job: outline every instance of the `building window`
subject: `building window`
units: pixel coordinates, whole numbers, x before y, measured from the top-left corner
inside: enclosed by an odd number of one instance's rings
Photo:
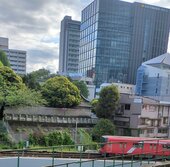
[[[152,129],[148,129],[147,132],[149,133],[153,133],[155,131]]]
[[[155,93],[157,94],[157,90],[158,91],[156,87]]]
[[[168,94],[168,89],[166,89],[166,94]]]
[[[130,104],[125,104],[125,110],[130,110]]]
[[[140,134],[144,134],[144,130],[142,128],[140,131]]]
[[[165,133],[166,134],[168,132],[167,129],[158,129],[158,133]]]

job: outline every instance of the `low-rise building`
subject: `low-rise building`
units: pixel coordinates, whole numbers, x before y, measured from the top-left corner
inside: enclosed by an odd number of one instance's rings
[[[118,135],[128,135],[144,137],[162,137],[166,138],[170,137],[170,103],[159,101],[152,99],[144,97],[137,96],[125,94],[121,94],[120,102],[120,106],[118,110],[116,111],[115,112],[113,118],[115,126],[116,126]]]
[[[128,94],[134,94],[135,92],[135,85],[123,83],[104,83],[100,85],[100,88],[97,88],[96,91],[96,98],[99,98],[99,93],[101,90],[103,88],[107,86],[114,85],[118,88],[119,93]]]

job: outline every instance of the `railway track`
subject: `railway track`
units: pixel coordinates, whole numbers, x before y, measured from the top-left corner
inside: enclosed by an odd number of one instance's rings
[[[87,153],[65,152],[56,152],[40,151],[33,151],[23,150],[25,151],[21,150],[23,151],[0,151],[0,157],[14,157],[18,156],[27,157],[47,157],[64,158],[76,158],[91,159],[102,158],[102,155],[98,153]]]

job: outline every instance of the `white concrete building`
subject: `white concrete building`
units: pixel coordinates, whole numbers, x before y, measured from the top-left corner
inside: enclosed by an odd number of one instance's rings
[[[104,87],[112,85],[112,84],[116,86],[118,89],[120,93],[129,94],[134,94],[135,90],[135,85],[123,83],[104,83],[100,85],[100,89],[96,90],[97,94],[97,98],[98,96],[98,95],[102,88],[104,88]]]
[[[6,54],[11,66],[12,70],[14,70],[17,74],[21,74],[22,75],[26,74],[26,51],[13,49],[9,49],[8,42],[8,38],[0,37],[0,49],[2,49]]]
[[[26,51],[19,50],[9,49],[3,49],[3,50],[6,54],[10,63],[12,70],[14,70],[17,74],[21,74],[22,75],[26,74]]]

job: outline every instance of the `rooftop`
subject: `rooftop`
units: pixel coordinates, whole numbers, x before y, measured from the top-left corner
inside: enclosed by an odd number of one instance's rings
[[[166,68],[170,69],[170,53],[166,53],[157,57],[147,61],[141,64],[144,65],[148,65],[159,68]]]

